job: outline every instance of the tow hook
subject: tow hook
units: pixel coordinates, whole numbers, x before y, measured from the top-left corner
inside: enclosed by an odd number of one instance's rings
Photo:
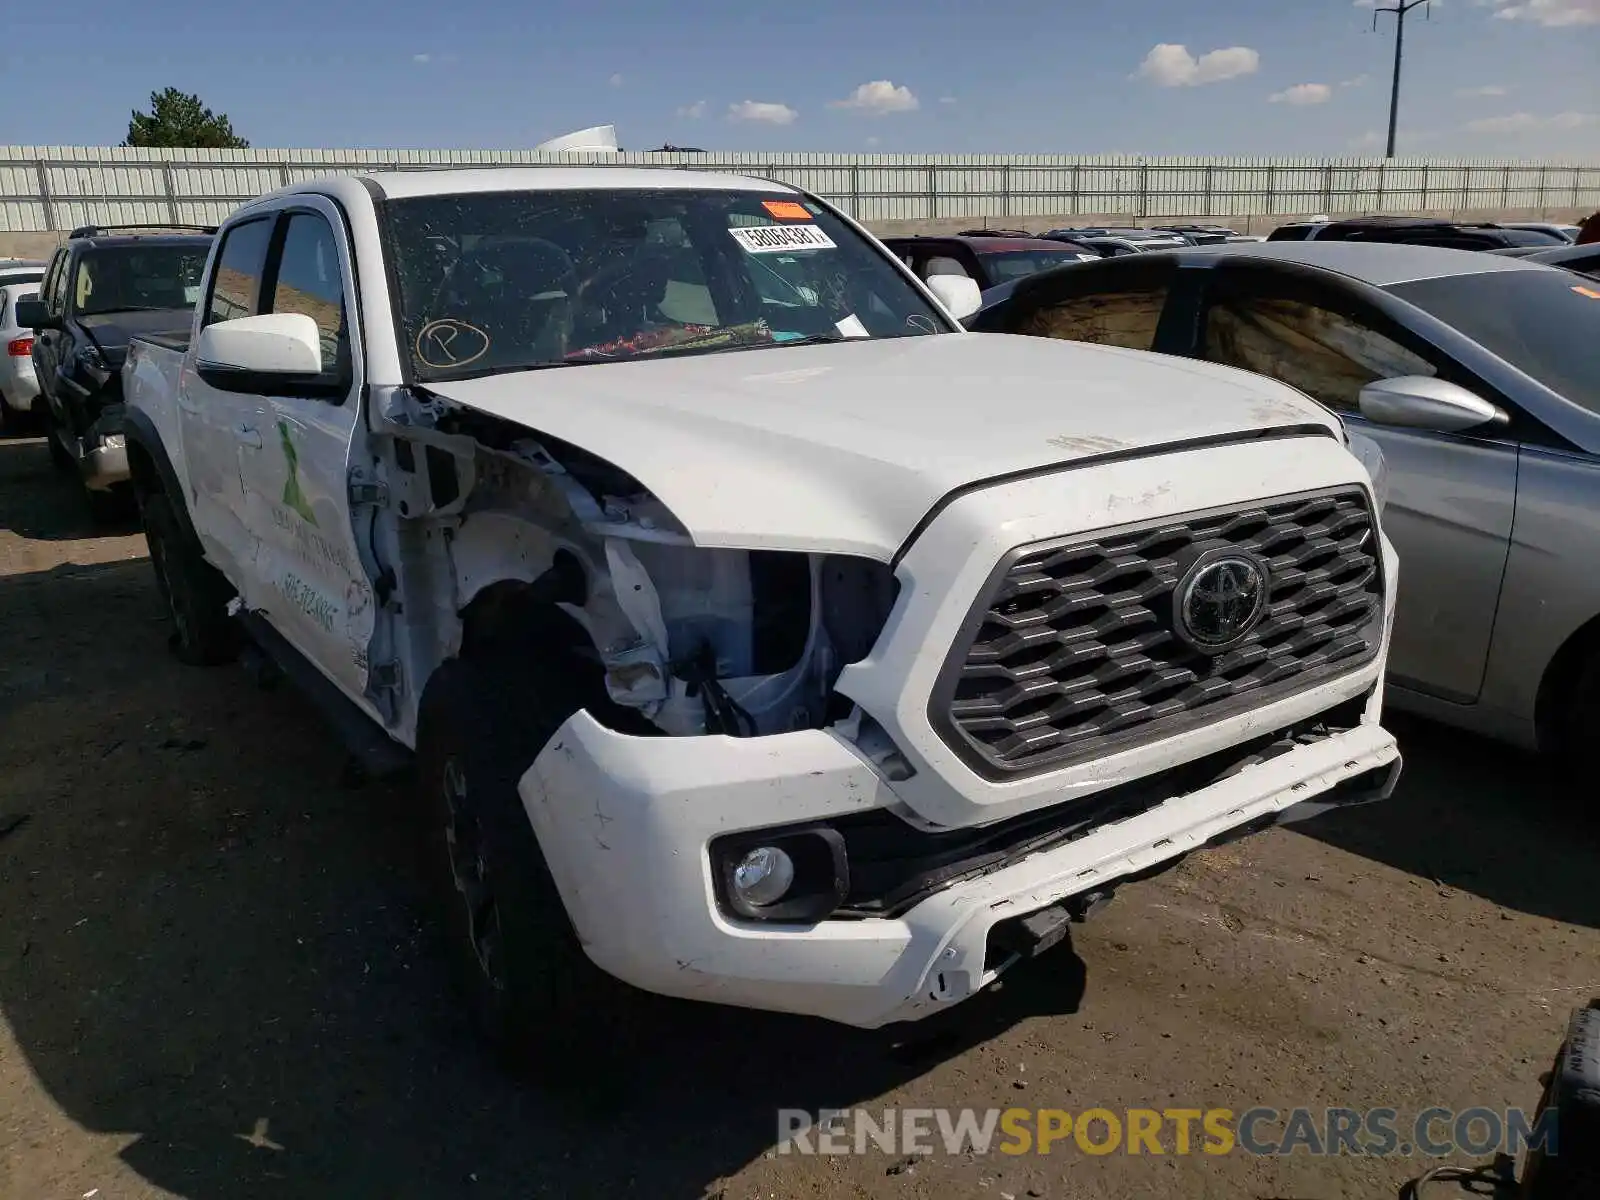
[[[1115,895],[1114,886],[1081,893],[1068,899],[1066,905],[1073,921],[1079,923],[1085,922],[1091,917],[1097,914],[1111,902]]]
[[[1064,942],[1070,942],[1070,924],[1084,922],[1111,901],[1115,888],[1102,888],[1067,898],[1055,904],[1020,917],[1009,919],[994,927],[990,936],[991,950],[1022,958],[1036,957]]]

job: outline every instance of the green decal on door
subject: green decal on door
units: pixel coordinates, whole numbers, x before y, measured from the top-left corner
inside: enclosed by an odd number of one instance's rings
[[[297,452],[293,442],[289,423],[280,419],[277,424],[287,469],[287,474],[282,497],[283,505],[296,513],[311,525],[318,525],[313,511],[303,494],[298,476]]]

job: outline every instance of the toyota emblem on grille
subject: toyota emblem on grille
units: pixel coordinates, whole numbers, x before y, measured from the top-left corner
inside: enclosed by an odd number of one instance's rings
[[[1180,581],[1175,593],[1174,629],[1185,642],[1206,654],[1217,654],[1238,644],[1258,625],[1265,612],[1269,596],[1267,569],[1262,560],[1238,552],[1214,551],[1195,562]]]

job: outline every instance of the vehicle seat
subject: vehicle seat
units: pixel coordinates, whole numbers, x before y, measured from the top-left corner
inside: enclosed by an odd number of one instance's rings
[[[660,325],[664,319],[659,307],[665,298],[676,255],[664,247],[640,247],[629,257],[610,259],[595,271],[582,289],[574,324],[574,335],[579,344],[597,344],[634,335],[645,329]]]
[[[576,287],[569,261],[556,245],[540,241],[510,241],[489,246],[463,262],[462,283],[455,290],[463,311],[432,314],[435,318],[454,317],[480,327],[489,340],[488,355],[496,359],[523,362],[546,361],[562,358],[566,352],[568,324]]]
[[[959,261],[951,257],[939,256],[928,259],[920,276],[926,280],[938,275],[965,277],[969,277],[968,273]]]

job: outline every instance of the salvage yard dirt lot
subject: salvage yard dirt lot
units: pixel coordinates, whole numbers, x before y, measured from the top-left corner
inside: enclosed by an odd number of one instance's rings
[[[1408,772],[1394,801],[1195,856],[1174,871],[1132,887],[1076,933],[1076,944],[1010,973],[1000,989],[916,1030],[866,1033],[790,1018],[639,999],[615,1046],[593,1046],[594,1085],[555,1096],[512,1084],[484,1062],[452,1000],[416,864],[404,788],[348,785],[334,740],[288,689],[261,691],[238,669],[192,670],[171,659],[143,540],[134,529],[97,531],[37,440],[0,440],[0,1195],[4,1200],[493,1197],[1155,1197],[1385,1198],[1434,1163],[1426,1158],[1085,1155],[1067,1142],[1040,1156],[773,1156],[778,1109],[835,1107],[1276,1108],[1533,1106],[1570,1006],[1600,992],[1600,917],[1596,825],[1554,801],[1522,756],[1414,722],[1393,721],[1407,746]]]

